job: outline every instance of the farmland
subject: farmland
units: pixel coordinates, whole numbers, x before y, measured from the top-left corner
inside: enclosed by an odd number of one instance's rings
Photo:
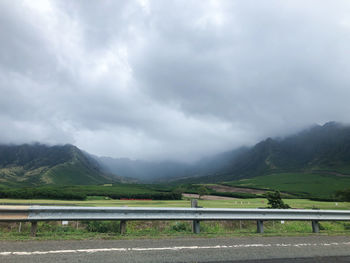
[[[226,183],[228,185],[242,187],[247,187],[272,190],[277,190],[289,193],[301,197],[307,198],[330,199],[334,198],[336,191],[350,188],[350,177],[311,173],[279,173],[275,174],[265,175],[247,179],[243,179]]]
[[[0,204],[2,205],[6,204],[27,205],[52,205],[95,206],[117,206],[140,207],[190,207],[190,203],[189,199],[181,200],[124,200],[102,199],[98,197],[91,197],[83,201],[60,200],[42,199],[34,199],[30,200],[26,199],[0,199]],[[197,205],[207,208],[267,208],[267,200],[263,198],[243,199],[233,198],[226,200],[199,200]],[[318,209],[350,209],[350,202],[336,202],[314,201],[306,199],[284,199],[285,203],[289,204],[292,208],[309,209],[317,208]]]
[[[144,199],[167,200],[173,200],[180,199],[182,195],[173,193],[165,187],[161,188],[153,185],[131,184],[108,184],[106,185],[91,185],[59,186],[44,186],[36,187],[0,188],[0,198],[30,199],[41,199],[74,200],[85,200],[91,196],[99,196],[103,198],[120,199],[120,198],[135,199]]]

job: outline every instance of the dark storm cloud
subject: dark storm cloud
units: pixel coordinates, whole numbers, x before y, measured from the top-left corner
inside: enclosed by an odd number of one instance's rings
[[[315,123],[322,123],[330,120],[350,122],[348,99],[350,95],[349,81],[350,5],[348,1],[249,1],[149,1],[145,0],[133,1],[1,1],[0,6],[0,119],[2,130],[0,142],[18,143],[36,141],[51,143],[72,143],[92,153],[117,157],[169,159],[193,159],[246,144],[252,144],[268,136],[283,136]]]

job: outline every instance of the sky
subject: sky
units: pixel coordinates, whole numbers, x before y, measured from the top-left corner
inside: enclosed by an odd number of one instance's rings
[[[34,0],[2,0],[0,7],[0,143],[19,143],[73,144],[95,155],[136,159],[189,161],[245,145],[252,145],[267,137],[283,136],[294,133],[313,124],[331,121],[350,123],[350,1],[346,0],[226,0],[117,0]]]

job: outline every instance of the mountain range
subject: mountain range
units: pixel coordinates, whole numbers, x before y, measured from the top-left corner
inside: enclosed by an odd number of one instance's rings
[[[191,164],[167,161],[159,162],[154,162],[138,160],[132,160],[125,158],[97,157],[84,152],[72,145],[50,146],[39,144],[9,145],[0,145],[0,185],[14,186],[23,185],[32,185],[55,184],[63,185],[82,184],[102,184],[125,180],[130,182],[131,177],[143,182],[173,182],[177,183],[190,182],[202,183],[230,181],[275,173],[292,172],[298,173],[313,172],[347,176],[350,172],[350,126],[332,122],[321,125],[315,125],[294,135],[283,138],[268,138],[251,147],[244,147],[205,158]]]
[[[98,162],[94,159],[85,154],[75,146],[69,144],[60,146],[49,146],[41,144],[25,144],[21,145],[0,145],[0,184],[10,186],[30,186],[50,184],[61,185],[86,184],[99,184],[113,181],[113,179],[102,172]]]
[[[350,126],[334,122],[329,122],[323,125],[314,125],[296,134],[282,138],[268,138],[258,143],[252,147],[243,147],[230,151],[222,153],[202,159],[192,164],[168,162],[155,162],[133,161],[128,159],[98,158],[97,159],[101,166],[112,173],[117,173],[122,176],[127,176],[137,178],[144,181],[151,181],[198,182],[196,183],[229,181],[274,173],[291,172],[313,172],[344,175],[350,174]]]
[[[237,152],[229,152],[221,155],[223,159],[229,160],[210,174],[205,175],[205,170],[199,171],[202,176],[191,181],[204,182],[216,182],[229,181],[276,173],[318,173],[331,174],[341,176],[346,176],[350,175],[350,126],[348,126],[333,122],[329,122],[322,126],[316,125],[299,133],[283,138],[278,138],[274,139],[270,138],[260,142],[251,148],[244,148],[237,155]]]

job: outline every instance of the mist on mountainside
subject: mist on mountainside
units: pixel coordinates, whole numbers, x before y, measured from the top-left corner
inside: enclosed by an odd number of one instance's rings
[[[41,144],[6,145],[0,145],[0,185],[15,186],[30,186],[50,184],[66,185],[79,184],[101,184],[113,182],[121,182],[172,183],[198,183],[223,182],[263,175],[283,173],[314,173],[341,176],[350,176],[350,126],[334,122],[329,122],[323,125],[314,125],[293,135],[275,138],[268,138],[250,147],[243,147],[218,154],[211,155],[206,153],[207,157],[191,163],[168,161],[160,161],[156,162],[123,158],[99,157],[83,151],[72,145],[63,145],[49,146]]]
[[[268,138],[251,147],[245,147],[215,155],[209,156],[193,163],[165,162],[155,162],[125,159],[117,159],[105,157],[96,157],[101,166],[109,172],[123,176],[133,177],[145,182],[173,181],[181,178],[193,182],[213,182],[226,181],[262,175],[277,172],[329,171],[336,173],[350,173],[350,126],[334,122],[328,122],[322,126],[318,125],[314,125],[293,135],[285,137],[273,138]]]

